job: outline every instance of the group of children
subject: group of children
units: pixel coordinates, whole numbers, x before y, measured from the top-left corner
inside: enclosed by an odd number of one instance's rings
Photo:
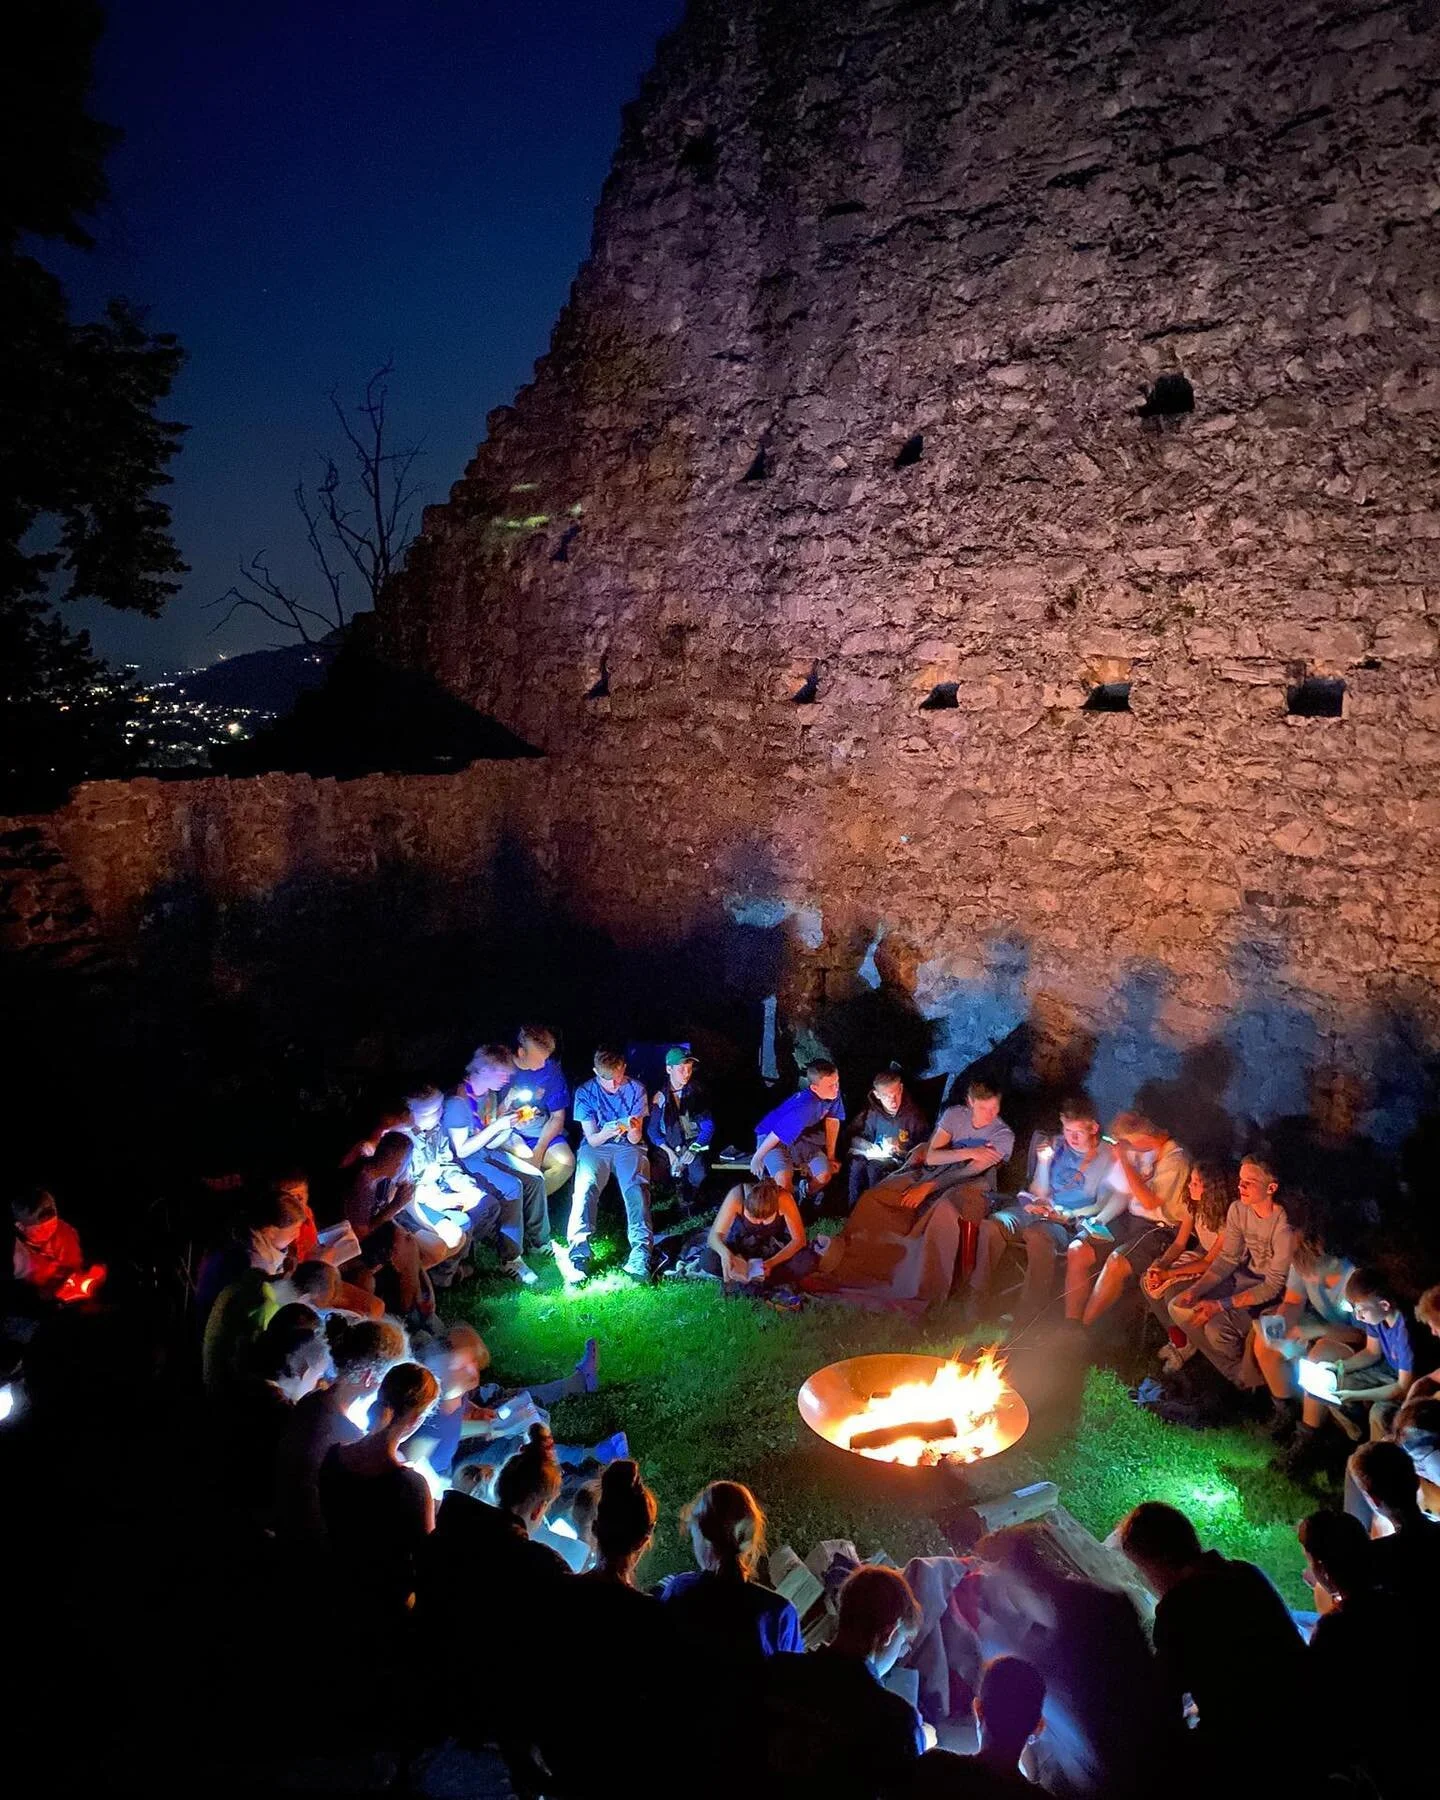
[[[453,1094],[426,1086],[376,1120],[317,1189],[296,1170],[238,1192],[234,1226],[207,1254],[194,1280],[209,1466],[234,1540],[334,1588],[370,1633],[375,1673],[392,1669],[391,1734],[494,1747],[521,1794],[730,1792],[738,1782],[775,1796],[1008,1795],[1040,1781],[1056,1793],[1126,1796],[1346,1771],[1383,1795],[1407,1792],[1403,1749],[1348,1704],[1353,1673],[1380,1644],[1416,1704],[1440,1578],[1440,1392],[1389,1280],[1336,1254],[1314,1217],[1290,1219],[1272,1164],[1257,1151],[1237,1167],[1195,1161],[1163,1127],[1131,1110],[1102,1125],[1083,1095],[1063,1102],[1056,1131],[1033,1134],[1020,1183],[1006,1181],[1017,1143],[995,1087],[977,1079],[930,1127],[896,1070],[882,1070],[848,1134],[835,1065],[812,1061],[798,1090],[760,1120],[751,1152],[703,1239],[702,1270],[743,1294],[781,1287],[842,1294],[915,1242],[978,1316],[1008,1314],[1016,1331],[1050,1315],[1078,1340],[1131,1295],[1158,1316],[1175,1391],[1198,1362],[1265,1403],[1298,1471],[1322,1455],[1327,1433],[1348,1452],[1343,1510],[1314,1513],[1300,1529],[1319,1621],[1309,1645],[1260,1571],[1204,1550],[1184,1514],[1148,1501],[1119,1526],[1115,1542],[1157,1604],[1151,1638],[1130,1600],[1056,1565],[1043,1533],[1023,1527],[991,1534],[968,1559],[921,1558],[907,1570],[858,1566],[830,1596],[823,1647],[806,1652],[794,1607],[764,1585],[764,1514],[750,1490],[728,1479],[708,1483],[681,1514],[696,1566],[646,1592],[642,1567],[660,1512],[625,1439],[557,1445],[548,1426],[553,1406],[599,1385],[599,1346],[588,1340],[570,1372],[518,1392],[491,1380],[490,1350],[472,1325],[440,1316],[478,1241],[492,1244],[503,1273],[528,1288],[547,1254],[573,1283],[592,1272],[597,1203],[613,1175],[626,1208],[629,1274],[648,1281],[656,1271],[649,1190],[656,1173],[692,1200],[714,1161],[714,1120],[688,1046],[672,1047],[652,1092],[607,1050],[572,1097],[546,1030],[478,1050]],[[45,1191],[14,1196],[13,1282],[32,1310],[93,1305],[102,1277]],[[499,1645],[477,1678],[413,1689],[400,1677],[428,1647],[465,1642],[480,1627]],[[544,1681],[560,1646],[581,1646],[583,1715]],[[1331,1721],[1296,1744],[1273,1727],[1302,1695]],[[717,1712],[701,1735],[676,1693],[677,1677]],[[936,1746],[958,1714],[974,1723],[963,1755]],[[548,1207],[572,1180],[566,1235],[552,1240]],[[627,1720],[620,1764],[592,1726]],[[831,1239],[809,1235],[806,1213],[844,1215]],[[1414,1307],[1418,1327],[1440,1325],[1440,1289]],[[896,1667],[934,1669],[942,1680],[902,1681]]]

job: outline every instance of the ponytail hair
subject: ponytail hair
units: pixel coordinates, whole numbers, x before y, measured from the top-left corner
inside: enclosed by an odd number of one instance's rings
[[[592,1530],[595,1543],[602,1559],[611,1566],[636,1561],[652,1537],[658,1513],[655,1497],[644,1483],[638,1464],[631,1459],[619,1459],[607,1465],[601,1477],[599,1499],[595,1512]]]
[[[493,1491],[497,1505],[502,1509],[521,1515],[532,1515],[538,1507],[543,1514],[559,1495],[562,1478],[550,1431],[545,1425],[537,1422],[530,1427],[526,1443],[506,1461],[495,1478]]]
[[[682,1525],[698,1533],[713,1558],[718,1573],[750,1579],[765,1548],[766,1517],[751,1490],[741,1483],[723,1480],[710,1483],[681,1513]]]

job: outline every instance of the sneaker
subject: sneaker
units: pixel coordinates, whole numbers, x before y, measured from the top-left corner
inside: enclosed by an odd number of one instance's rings
[[[1170,1374],[1177,1373],[1190,1359],[1195,1353],[1195,1347],[1187,1344],[1183,1349],[1167,1343],[1159,1353],[1158,1361],[1163,1371]]]
[[[640,1259],[630,1258],[623,1266],[622,1273],[631,1280],[642,1285],[649,1285],[655,1280],[656,1270],[648,1257]]]
[[[1299,1406],[1292,1400],[1273,1400],[1268,1435],[1277,1444],[1287,1443],[1299,1429],[1301,1418]]]
[[[526,1255],[536,1259],[556,1258],[557,1254],[557,1246],[554,1240],[546,1238],[534,1246],[527,1247]]]
[[[563,1280],[567,1286],[577,1287],[582,1285],[589,1279],[590,1265],[588,1256],[581,1258],[574,1256],[567,1247],[556,1243],[554,1250],[555,1260]]]
[[[581,1359],[577,1361],[574,1372],[584,1383],[584,1392],[593,1393],[598,1390],[598,1343],[593,1337],[586,1340]]]
[[[511,1261],[501,1263],[499,1271],[502,1276],[524,1287],[533,1287],[539,1284],[539,1277],[523,1259],[518,1258]]]

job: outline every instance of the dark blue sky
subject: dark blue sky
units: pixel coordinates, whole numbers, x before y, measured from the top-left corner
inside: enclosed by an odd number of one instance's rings
[[[526,380],[588,245],[592,214],[617,136],[620,108],[637,90],[660,35],[678,22],[684,0],[265,0],[205,7],[191,0],[115,0],[99,56],[93,110],[127,134],[109,166],[114,196],[89,257],[56,256],[80,313],[115,291],[150,306],[152,325],[177,332],[190,356],[167,412],[192,428],[172,469],[177,542],[192,571],[161,621],[147,622],[92,606],[67,609],[105,655],[158,672],[280,640],[259,615],[242,615],[219,632],[203,604],[229,586],[240,554],[268,549],[275,567],[299,578],[307,572],[290,494],[306,454],[333,441],[327,396],[333,386],[352,392],[393,351],[392,411],[403,434],[425,438],[425,498],[442,498],[483,434],[485,414]]]

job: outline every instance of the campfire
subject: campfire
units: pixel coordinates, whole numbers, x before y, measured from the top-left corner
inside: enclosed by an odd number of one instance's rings
[[[972,1463],[999,1454],[1021,1438],[1030,1420],[1024,1401],[1006,1381],[1003,1363],[991,1349],[971,1361],[907,1355],[884,1355],[853,1358],[818,1371],[801,1388],[798,1399],[800,1414],[819,1436],[845,1450],[868,1459],[915,1468]]]

